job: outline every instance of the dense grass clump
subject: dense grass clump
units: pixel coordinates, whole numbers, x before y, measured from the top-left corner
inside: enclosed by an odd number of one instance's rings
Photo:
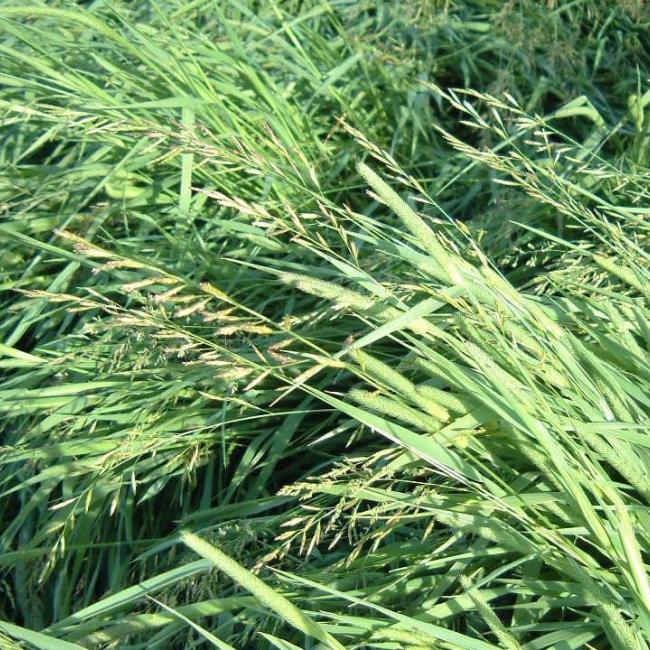
[[[332,2],[213,1],[0,2],[0,431],[0,646],[10,648],[166,648],[542,650],[643,650],[650,641],[650,209],[648,201],[650,116],[650,12],[636,0]]]

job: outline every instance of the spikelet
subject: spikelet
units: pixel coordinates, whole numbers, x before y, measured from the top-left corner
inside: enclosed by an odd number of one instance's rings
[[[290,625],[304,633],[322,642],[325,646],[334,650],[346,650],[335,638],[283,596],[268,586],[260,579],[218,548],[201,538],[188,531],[181,531],[180,540],[187,546],[201,556],[207,559],[222,572],[247,591],[251,593],[262,603]]]
[[[216,312],[207,311],[203,312],[202,316],[204,321],[208,323],[216,321],[223,322],[237,322],[241,320],[241,318],[233,315],[234,307],[231,307],[226,309],[220,310]]]
[[[173,301],[176,295],[182,291],[184,287],[181,285],[177,285],[171,289],[159,294],[154,295],[154,300],[156,303],[160,303],[168,301]]]
[[[609,601],[610,592],[605,590],[601,585],[572,558],[567,556],[555,559],[556,564],[565,573],[582,586],[595,600],[599,610],[603,617],[608,633],[613,629],[615,637],[619,639],[618,632],[623,631],[622,639],[627,634],[624,630],[627,626],[621,616],[617,607]],[[627,648],[638,648],[634,644],[621,646]],[[610,629],[609,624],[613,622],[614,624]],[[644,645],[643,650],[647,650]]]
[[[193,190],[204,194],[216,200],[222,206],[235,209],[239,211],[243,214],[259,217],[266,219],[272,220],[271,214],[260,204],[252,202],[249,203],[239,198],[229,196],[221,192],[198,187],[194,187]]]
[[[537,340],[527,332],[525,328],[515,322],[510,318],[508,318],[503,321],[503,329],[512,337],[514,342],[518,345],[522,345],[538,357],[542,357],[544,354],[544,350]]]
[[[134,260],[124,259],[113,259],[92,270],[94,274],[103,271],[108,271],[118,269],[145,269],[147,266]],[[90,257],[94,256],[91,252],[87,253],[75,246],[75,250],[84,254]]]
[[[382,322],[387,322],[397,319],[403,312],[374,298],[346,288],[334,283],[304,275],[286,272],[279,275],[279,279],[286,284],[293,286],[308,294],[334,301],[338,308],[349,308],[364,312],[375,317]],[[440,334],[441,330],[421,317],[410,322],[407,327],[412,331],[421,335],[428,334],[436,336]]]
[[[426,383],[418,385],[418,391],[422,393],[422,388],[429,399],[432,399],[451,412],[460,415],[464,415],[478,406],[478,402],[469,396],[452,393],[438,389],[432,390],[434,387]],[[438,372],[429,361],[418,357],[415,360],[415,365],[432,377],[437,380],[445,380],[445,377]]]
[[[103,258],[114,259],[115,255],[109,251],[106,250],[69,231],[62,229],[58,229],[54,231],[57,236],[61,238],[72,242],[75,244],[74,248],[79,253],[94,258]]]
[[[624,477],[646,500],[650,500],[650,479],[646,473],[639,470],[638,465],[630,462],[625,453],[622,453],[625,449],[623,441],[617,440],[617,450],[599,435],[580,423],[574,424],[577,433],[606,461]],[[627,447],[627,452],[635,453]]]
[[[71,294],[57,293],[41,290],[16,289],[16,291],[26,296],[33,298],[45,299],[51,302],[57,303],[68,302],[73,302],[79,305],[89,308],[100,308],[104,307],[101,303],[95,302],[89,300],[83,299]]]
[[[494,383],[498,385],[503,389],[509,390],[512,394],[520,399],[524,398],[524,386],[502,368],[483,350],[474,343],[467,341],[464,344],[466,354],[479,369]]]
[[[398,643],[400,648],[407,650],[430,650],[433,648],[431,638],[415,630],[408,630],[391,627],[386,627],[378,629],[371,635],[371,640],[377,642],[389,642]]]
[[[436,380],[443,380],[444,382],[445,377],[438,371],[436,369],[431,362],[420,357],[414,357],[414,363],[418,368],[422,370],[431,377]]]
[[[247,334],[268,335],[274,333],[273,329],[265,325],[252,323],[239,323],[231,325],[227,325],[217,329],[215,334],[226,336],[243,333]]]
[[[349,393],[349,397],[356,402],[365,407],[394,419],[415,427],[424,431],[432,431],[435,423],[427,419],[425,415],[412,408],[390,398],[366,390],[358,389],[352,389]]]
[[[183,318],[191,315],[197,312],[201,312],[209,301],[211,299],[204,299],[196,302],[182,309],[175,312],[174,315],[177,318]],[[191,298],[196,298],[195,296],[191,296]]]
[[[521,453],[536,467],[541,471],[541,473],[555,485],[560,492],[564,490],[562,485],[556,478],[556,472],[549,458],[537,448],[527,436],[510,424],[505,422],[501,422],[500,426],[504,433],[517,444],[517,450]]]
[[[505,627],[490,605],[488,601],[480,591],[471,582],[467,576],[461,576],[460,580],[461,584],[476,607],[478,611],[493,633],[497,638],[501,647],[507,650],[521,650],[521,646],[517,640]]]
[[[595,377],[594,382],[599,391],[600,391],[606,400],[605,415],[608,419],[614,419],[610,416],[612,415],[617,419],[621,421],[629,421],[633,420],[633,416],[624,405],[616,391],[610,388],[603,380],[598,377]]]
[[[405,395],[410,392],[414,392],[414,385],[408,379],[385,363],[372,355],[360,349],[355,350],[351,353],[353,357],[361,366],[363,370],[386,386],[399,393]]]
[[[210,283],[208,282],[202,282],[199,287],[205,292],[221,300],[225,301],[230,302],[230,299],[225,292],[224,292]]]
[[[415,213],[385,181],[365,164],[359,163],[358,170],[361,175],[372,188],[380,199],[397,215],[406,227],[416,239],[422,248],[428,252],[437,264],[436,273],[438,278],[445,282],[449,282],[450,276],[447,270],[452,266],[451,258],[438,241],[434,233],[419,215]]]
[[[551,385],[561,388],[567,388],[570,384],[564,375],[547,363],[539,363],[532,369],[542,380]]]
[[[636,274],[633,270],[626,266],[618,264],[611,258],[599,255],[594,255],[594,261],[604,270],[620,279],[623,282],[636,289],[650,302],[650,287],[646,286]]]
[[[354,291],[350,290],[333,283],[308,276],[294,273],[281,273],[278,278],[286,284],[293,286],[309,294],[335,301],[338,306],[345,307],[350,307],[364,311],[368,310],[374,305],[374,299]]]
[[[464,415],[477,406],[471,399],[456,395],[427,384],[421,384],[416,387],[418,392],[423,398],[435,403],[453,413],[457,415]]]
[[[228,364],[230,366],[223,370],[219,371],[216,375],[218,378],[230,381],[235,381],[249,377],[255,370],[254,368],[246,367],[240,367],[232,366],[232,364]]]
[[[127,293],[131,293],[139,289],[149,286],[158,282],[158,278],[147,278],[142,280],[136,281],[130,283],[126,283],[121,286],[121,290]]]
[[[366,372],[379,382],[403,396],[440,422],[447,422],[450,418],[448,411],[435,401],[429,399],[418,391],[415,385],[400,373],[375,357],[361,350],[354,350],[352,355]]]
[[[605,302],[601,305],[599,305],[608,316],[617,334],[628,349],[641,359],[645,358],[645,354],[630,331],[630,326],[631,318],[625,319],[612,303]]]
[[[421,335],[429,335],[438,338],[444,338],[446,335],[443,330],[429,322],[424,318],[420,317],[409,322],[405,327],[415,333]],[[392,306],[381,303],[377,303],[368,311],[369,315],[374,316],[382,322],[389,322],[394,320],[403,315],[403,312]]]
[[[442,422],[448,422],[450,419],[450,412],[436,399],[432,399],[431,394],[427,394],[427,390],[423,391],[414,386],[415,393],[413,400],[417,405],[428,413],[433,417]]]
[[[616,639],[615,647],[625,648],[627,650],[647,650],[647,647],[640,632],[634,623],[628,624],[624,619],[616,606],[609,602],[601,602],[598,608],[602,615],[608,637],[612,640]]]

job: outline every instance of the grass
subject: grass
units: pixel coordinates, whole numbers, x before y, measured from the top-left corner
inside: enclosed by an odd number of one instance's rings
[[[0,342],[0,646],[10,648],[294,648],[641,650],[650,642],[649,416],[650,412],[650,258],[647,198],[650,16],[640,1],[292,2],[140,2],[0,2],[0,236],[2,240]]]

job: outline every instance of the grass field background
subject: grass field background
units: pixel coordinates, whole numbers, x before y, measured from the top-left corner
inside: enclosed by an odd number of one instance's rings
[[[0,647],[54,650],[127,648],[474,650],[643,650],[650,643],[650,8],[641,0],[330,0],[127,0],[1,2],[0,13]]]

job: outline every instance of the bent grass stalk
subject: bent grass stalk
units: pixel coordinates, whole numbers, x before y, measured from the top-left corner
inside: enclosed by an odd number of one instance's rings
[[[283,620],[303,633],[320,641],[328,648],[335,650],[346,650],[343,646],[314,620],[295,606],[291,602],[223,552],[218,548],[189,531],[181,531],[180,536],[181,541],[198,554],[208,560],[246,590],[258,598],[261,603],[273,611]]]

